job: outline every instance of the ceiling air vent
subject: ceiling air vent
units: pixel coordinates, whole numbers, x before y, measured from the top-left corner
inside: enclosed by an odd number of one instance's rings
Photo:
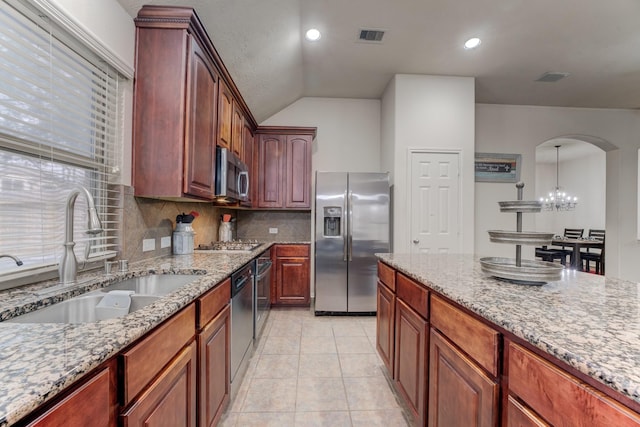
[[[534,81],[541,82],[556,82],[568,76],[571,73],[563,72],[546,72],[537,79]]]
[[[384,35],[385,31],[381,30],[369,29],[360,29],[359,36],[358,40],[365,42],[376,42],[381,43]]]

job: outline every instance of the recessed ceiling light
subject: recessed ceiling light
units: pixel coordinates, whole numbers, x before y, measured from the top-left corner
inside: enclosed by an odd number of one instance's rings
[[[481,44],[481,40],[478,38],[474,37],[467,40],[464,44],[464,48],[468,50],[471,49],[473,49],[477,47]]]
[[[305,38],[310,41],[316,41],[320,39],[321,35],[320,31],[314,28],[308,29],[305,35]]]

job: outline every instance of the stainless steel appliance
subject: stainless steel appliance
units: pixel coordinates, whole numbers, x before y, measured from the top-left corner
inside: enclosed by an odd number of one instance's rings
[[[256,260],[255,274],[254,305],[254,339],[258,339],[264,328],[269,312],[271,304],[270,301],[271,277],[272,263],[269,249],[260,255]]]
[[[387,173],[316,172],[315,227],[315,314],[362,313],[376,313],[376,295],[377,261],[374,255],[377,252],[389,252],[390,244],[390,202],[389,179]]]
[[[241,161],[241,159],[232,152],[225,148],[220,147],[216,147],[216,165],[215,188],[215,194],[219,201],[247,201],[249,192],[249,170],[247,165]]]
[[[231,373],[231,390],[233,395],[236,392],[247,366],[251,353],[250,349],[253,343],[253,296],[254,262],[252,261],[231,275],[231,361],[230,365]]]

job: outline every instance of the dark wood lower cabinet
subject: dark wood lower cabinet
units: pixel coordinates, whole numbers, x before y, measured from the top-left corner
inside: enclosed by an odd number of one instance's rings
[[[310,302],[310,268],[309,245],[305,244],[303,245],[277,245],[275,249],[275,287],[274,298],[272,298],[272,305],[309,306]]]
[[[395,309],[395,345],[394,368],[394,379],[396,388],[405,400],[419,426],[425,425],[426,415],[427,365],[427,345],[429,325],[425,320],[397,297]]]
[[[392,291],[387,288],[382,282],[378,281],[377,290],[377,315],[376,338],[376,347],[380,357],[384,363],[389,373],[393,374],[394,357],[395,333],[394,329],[395,323],[395,296]]]
[[[196,427],[196,344],[194,340],[192,343],[181,350],[178,354],[150,385],[121,416],[121,422],[124,427],[142,426],[149,427]]]
[[[428,427],[449,427],[454,426],[477,427],[494,427],[498,425],[498,397],[499,385],[470,359],[433,328],[430,334],[429,388]]]
[[[202,331],[198,336],[199,370],[198,392],[199,398],[199,427],[208,427],[216,425],[224,411],[229,401],[230,387],[230,306],[227,305]]]

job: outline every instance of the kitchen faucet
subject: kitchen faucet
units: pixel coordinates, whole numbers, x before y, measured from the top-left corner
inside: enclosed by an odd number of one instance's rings
[[[87,233],[93,235],[97,234],[103,231],[101,223],[96,210],[94,200],[90,192],[84,186],[78,186],[68,195],[66,206],[66,217],[65,234],[64,251],[59,266],[59,273],[61,284],[71,284],[76,281],[77,271],[77,260],[73,250],[75,243],[73,240],[73,215],[75,202],[79,194],[84,194],[88,207],[88,226]]]
[[[0,258],[7,257],[12,259],[16,262],[17,266],[19,266],[23,265],[23,263],[18,257],[7,254],[0,254]]]

